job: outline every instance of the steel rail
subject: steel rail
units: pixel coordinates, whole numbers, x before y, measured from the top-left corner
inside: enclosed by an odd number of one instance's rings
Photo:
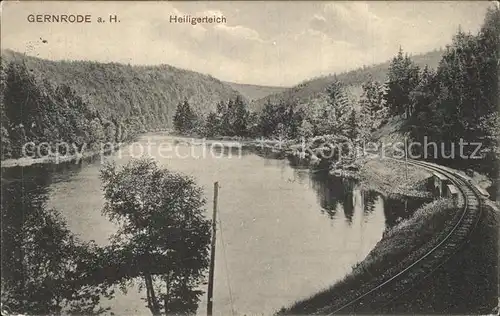
[[[443,174],[454,184],[461,193],[463,197],[464,206],[461,212],[460,217],[449,233],[436,245],[420,257],[407,267],[382,283],[344,304],[327,315],[333,315],[354,304],[371,294],[374,293],[390,283],[396,281],[406,273],[412,270],[417,264],[421,263],[426,259],[430,257],[445,245],[457,232],[464,222],[464,219],[470,209],[469,205],[471,201],[469,200],[474,199],[477,203],[478,211],[478,215],[480,215],[481,209],[481,199],[477,190],[474,186],[463,179],[459,176],[441,166],[419,161],[411,160],[407,163],[418,166]],[[397,297],[390,300],[392,302],[407,291],[399,294]],[[467,190],[469,190],[473,193],[472,197],[468,194]],[[390,158],[384,158],[395,160],[401,163],[401,160]]]

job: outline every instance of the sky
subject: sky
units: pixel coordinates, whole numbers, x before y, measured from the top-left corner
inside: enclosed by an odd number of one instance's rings
[[[486,10],[493,3],[474,1],[417,1],[413,2],[379,1],[343,1],[245,2],[155,2],[151,1],[61,2],[24,2],[4,1],[2,5],[1,36],[2,49],[6,48],[30,55],[55,60],[70,59],[137,64],[167,64],[211,75],[224,81],[273,86],[291,86],[310,78],[348,70],[388,60],[396,54],[400,46],[407,52],[415,54],[446,47],[459,27],[474,34],[479,30]],[[27,20],[29,14],[91,14],[92,23],[81,24],[51,23],[32,23]],[[170,23],[170,16],[182,17],[186,15],[195,17],[212,16],[225,16],[226,23],[209,23],[193,25],[188,23]],[[119,23],[109,23],[109,14],[118,16]],[[106,23],[96,23],[97,17],[105,17]]]

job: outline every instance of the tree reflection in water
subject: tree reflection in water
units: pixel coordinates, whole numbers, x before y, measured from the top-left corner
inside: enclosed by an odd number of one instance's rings
[[[336,215],[340,207],[343,211],[345,218],[350,225],[352,222],[354,211],[354,202],[353,193],[355,185],[354,181],[349,179],[331,176],[326,173],[319,172],[311,174],[311,184],[316,193],[323,212],[330,218],[333,219]]]
[[[1,210],[2,218],[2,256],[2,306],[14,313],[47,314],[58,314],[63,311],[88,314],[104,312],[98,306],[101,296],[110,297],[109,287],[86,283],[88,270],[93,268],[94,252],[97,248],[94,244],[81,242],[72,235],[59,213],[46,207],[47,197],[47,187],[51,180],[51,169],[64,167],[31,166],[31,167],[16,167],[3,170],[1,182],[2,190]]]
[[[372,213],[374,212],[376,203],[379,198],[380,198],[380,194],[375,191],[371,190],[366,190],[368,191],[362,191],[361,193],[363,201],[363,211],[365,216],[367,216]]]
[[[362,214],[365,218],[375,211],[377,203],[380,199],[382,200],[387,230],[403,220],[408,218],[421,206],[425,203],[429,202],[429,199],[409,197],[388,197],[372,190],[359,189],[355,180],[344,178],[331,176],[323,172],[319,172],[310,174],[310,178],[311,184],[317,195],[320,204],[322,208],[321,212],[327,215],[330,219],[334,219],[339,211],[342,210],[347,223],[352,224],[355,210],[354,196],[357,191],[362,200]]]

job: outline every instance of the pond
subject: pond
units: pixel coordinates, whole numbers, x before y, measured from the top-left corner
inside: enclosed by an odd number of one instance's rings
[[[354,181],[312,172],[307,169],[292,166],[286,159],[271,159],[247,149],[197,144],[181,141],[165,134],[144,135],[133,145],[123,147],[120,151],[104,158],[123,165],[148,144],[153,157],[165,168],[193,176],[205,192],[207,216],[211,217],[213,182],[219,181],[218,231],[215,266],[214,315],[271,314],[282,307],[309,296],[331,285],[351,271],[351,266],[363,259],[380,239],[385,229],[395,224],[398,218],[418,207],[419,203],[410,203],[386,198],[376,192],[362,189]],[[32,200],[39,199],[62,214],[70,229],[83,240],[92,240],[105,245],[116,227],[100,213],[104,202],[99,175],[102,160],[98,158],[76,164],[52,165],[10,168],[3,170],[2,181],[4,198],[8,200],[29,193]],[[125,294],[118,292],[113,300],[103,302],[103,306],[110,306],[115,314],[150,314],[136,288],[132,288]],[[171,155],[156,155],[163,144],[169,144]],[[206,314],[206,298],[204,295],[198,309],[198,314]]]

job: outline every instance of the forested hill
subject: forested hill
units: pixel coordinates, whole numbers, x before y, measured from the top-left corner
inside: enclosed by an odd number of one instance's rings
[[[269,101],[273,104],[277,104],[283,101],[287,104],[298,104],[307,102],[317,98],[320,94],[324,93],[327,87],[336,79],[345,85],[353,94],[358,95],[361,91],[361,87],[363,83],[371,80],[375,81],[384,82],[387,77],[390,61],[371,66],[367,66],[354,70],[334,75],[325,76],[305,81],[297,85],[282,92],[273,94],[255,101],[252,106],[256,109],[261,109]],[[411,57],[415,64],[423,68],[426,65],[435,69],[438,65],[445,50],[437,50],[423,54],[415,55]]]
[[[217,102],[233,99],[240,94],[228,85],[210,76],[166,65],[150,66],[133,66],[115,63],[100,63],[88,61],[51,61],[25,55],[9,50],[2,50],[1,74],[2,124],[2,141],[12,152],[6,149],[2,151],[2,158],[17,157],[16,148],[23,141],[72,141],[85,142],[92,139],[96,143],[102,139],[119,141],[139,132],[168,128],[172,126],[172,119],[179,102],[187,100],[194,110],[200,114],[215,110]],[[102,136],[101,133],[110,133],[114,135]]]
[[[225,82],[228,84],[235,90],[239,92],[249,101],[255,101],[263,98],[269,95],[274,94],[280,93],[288,89],[287,87],[271,86],[264,86],[248,84],[242,84],[230,82]]]
[[[64,84],[74,89],[76,93],[92,102],[103,115],[120,114],[128,115],[132,111],[135,104],[144,115],[151,114],[166,118],[169,123],[179,102],[187,99],[192,106],[203,114],[215,109],[216,103],[222,100],[226,101],[235,96],[239,93],[225,83],[208,75],[173,67],[169,65],[147,66],[133,66],[115,63],[101,63],[86,61],[51,61],[28,56],[9,50],[2,50],[2,64],[15,60],[24,60],[30,71],[36,78],[49,81],[53,84],[60,85]]]

